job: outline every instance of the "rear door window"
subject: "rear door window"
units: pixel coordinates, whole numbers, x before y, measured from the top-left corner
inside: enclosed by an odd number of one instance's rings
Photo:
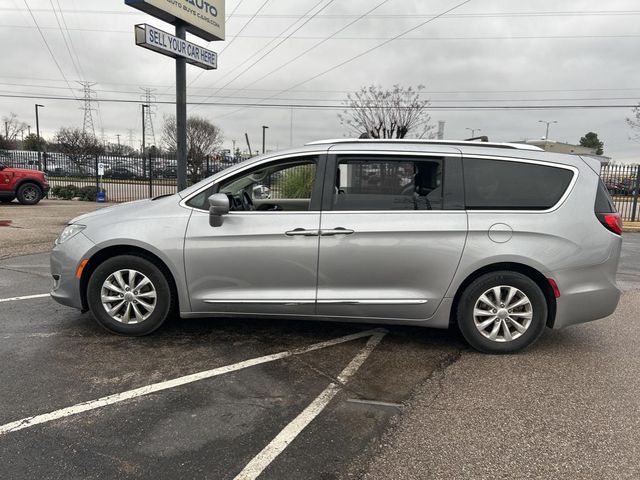
[[[466,209],[470,210],[545,210],[551,208],[559,202],[569,186],[574,175],[573,171],[568,169],[544,165],[515,161],[482,159],[478,158],[463,158]]]
[[[432,158],[416,159],[407,157],[393,158],[357,157],[339,158],[332,206],[333,210],[346,211],[414,210],[441,210],[443,206],[443,158]]]

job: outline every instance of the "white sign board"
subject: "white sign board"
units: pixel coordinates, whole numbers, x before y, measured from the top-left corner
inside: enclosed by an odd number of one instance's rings
[[[103,163],[98,163],[98,176],[104,176],[105,172],[105,164]]]
[[[225,40],[225,0],[125,0],[125,4],[142,11],[169,23],[174,24],[181,22],[185,23],[187,31],[208,41]]]
[[[181,57],[185,58],[187,62],[207,70],[217,69],[217,53],[181,39],[147,24],[135,25],[135,30],[136,44],[143,47],[174,58]]]

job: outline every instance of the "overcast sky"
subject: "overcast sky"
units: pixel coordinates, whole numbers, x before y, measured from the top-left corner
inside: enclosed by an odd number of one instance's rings
[[[373,84],[389,87],[397,83],[407,86],[425,85],[424,94],[434,107],[464,107],[460,110],[432,109],[433,122],[446,121],[445,138],[460,139],[470,136],[469,128],[479,129],[493,141],[541,138],[545,128],[538,120],[558,121],[551,125],[549,139],[575,143],[588,131],[596,131],[605,143],[605,154],[618,161],[640,161],[640,143],[633,141],[624,119],[632,113],[630,108],[474,110],[477,106],[574,105],[633,105],[640,101],[640,5],[637,0],[510,0],[473,0],[405,35],[334,69],[331,69],[460,4],[460,0],[226,0],[227,40],[208,44],[211,49],[220,53],[218,70],[206,71],[188,65],[190,114],[202,115],[222,127],[228,149],[234,140],[245,149],[244,134],[248,132],[254,151],[261,147],[261,125],[268,125],[267,150],[283,148],[317,139],[343,137],[347,133],[338,121],[336,108],[350,91]],[[171,102],[174,98],[174,60],[134,45],[133,30],[135,23],[148,23],[170,32],[173,27],[124,5],[124,0],[0,0],[0,92],[4,95],[20,95],[32,98],[0,98],[0,117],[14,112],[35,129],[34,103],[42,103],[41,124],[44,136],[49,137],[61,126],[83,126],[83,113],[77,100],[37,99],[33,96],[81,97],[80,80],[94,82],[98,109],[94,114],[96,133],[115,143],[117,133],[126,144],[131,134],[137,146],[140,140],[140,87],[153,88],[157,101]],[[220,106],[215,103],[247,103],[323,105],[333,108],[247,107]],[[173,105],[158,104],[154,121],[158,144],[163,115],[174,112]],[[27,3],[41,29],[51,55],[27,7]],[[190,35],[188,40],[204,46],[208,43]],[[115,99],[127,99],[135,103],[114,103]],[[290,61],[318,43],[317,47]],[[379,4],[379,8],[358,20]]]

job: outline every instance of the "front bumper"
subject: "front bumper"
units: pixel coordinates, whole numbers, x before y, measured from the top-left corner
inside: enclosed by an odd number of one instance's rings
[[[55,245],[50,257],[51,271],[53,279],[53,285],[50,293],[52,298],[60,304],[82,310],[83,309],[80,285],[80,279],[76,278],[76,271],[82,260],[89,257],[89,251],[95,245],[81,232],[62,244]]]

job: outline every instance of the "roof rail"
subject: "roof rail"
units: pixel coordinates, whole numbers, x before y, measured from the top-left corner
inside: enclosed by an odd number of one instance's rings
[[[427,144],[440,145],[463,146],[486,148],[499,148],[523,150],[536,151],[545,151],[541,148],[533,145],[514,143],[483,142],[473,141],[449,140],[436,140],[414,139],[358,139],[354,138],[350,139],[342,138],[340,139],[329,139],[310,142],[304,145],[310,146],[328,144],[361,143],[404,143]]]

